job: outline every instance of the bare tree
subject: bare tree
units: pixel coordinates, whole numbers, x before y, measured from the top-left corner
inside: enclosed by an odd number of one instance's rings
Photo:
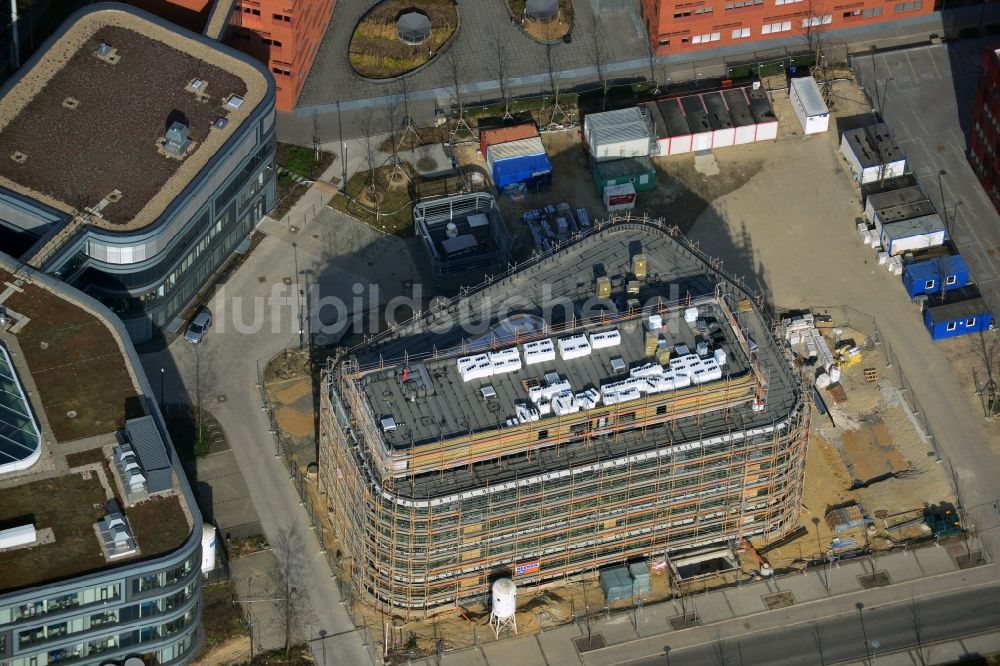
[[[384,119],[391,153],[390,160],[391,167],[388,177],[389,183],[402,179],[409,179],[407,172],[402,168],[399,158],[400,134],[402,129],[401,118],[402,111],[400,97],[393,95],[384,107]]]
[[[814,59],[810,74],[820,82],[821,90],[825,102],[830,103],[832,88],[827,80],[824,49],[823,31],[825,26],[830,24],[832,16],[828,14],[823,14],[824,8],[816,5],[815,0],[807,0],[805,15],[801,20],[802,35],[807,49]]]
[[[280,587],[277,599],[280,605],[282,629],[284,636],[286,661],[290,656],[290,650],[296,636],[296,629],[310,620],[310,608],[304,592],[307,588],[305,574],[308,564],[305,541],[301,531],[294,523],[282,527],[278,530],[276,542],[271,545],[276,561],[278,583]]]
[[[190,369],[188,395],[195,413],[196,427],[196,439],[194,443],[195,450],[204,437],[204,423],[207,417],[207,404],[217,384],[218,379],[212,362],[213,354],[205,347],[204,343],[193,345],[193,363]]]
[[[1000,357],[1000,338],[994,333],[980,330],[972,342],[973,350],[983,365],[986,372],[986,382],[984,387],[978,387],[983,397],[984,405],[987,416],[991,416],[995,413],[1000,402],[1000,393],[997,389],[997,384],[995,376],[995,368]]]
[[[607,97],[609,86],[606,68],[608,57],[607,40],[599,17],[596,13],[590,26],[591,50],[600,85],[602,90],[602,97],[601,110],[603,111],[606,107]]]
[[[661,94],[660,82],[656,70],[658,57],[655,48],[652,43],[651,39],[647,38],[645,41],[646,53],[649,70],[649,84],[652,86],[651,95],[656,96]]]
[[[559,69],[558,52],[554,49],[552,44],[546,44],[546,61],[550,86],[550,90],[553,97],[553,105],[549,120],[549,126],[557,126],[567,121],[567,117],[560,103],[561,73]]]
[[[494,34],[491,58],[489,62],[489,73],[498,83],[500,95],[504,107],[503,120],[512,118],[511,109],[512,100],[510,79],[508,51],[505,39],[497,29]]]
[[[405,77],[400,80],[400,95],[403,106],[403,126],[397,144],[397,150],[409,138],[411,147],[416,147],[421,145],[421,139],[412,116],[409,105],[410,100],[407,80]]]
[[[472,131],[465,118],[465,105],[464,95],[462,91],[463,80],[462,71],[462,63],[456,54],[455,49],[450,49],[446,59],[451,76],[451,80],[453,91],[454,102],[457,114],[454,127],[451,134],[453,138],[463,133],[474,136]]]
[[[376,221],[379,217],[379,190],[377,174],[377,146],[375,142],[371,114],[364,116],[361,122],[362,147],[367,173],[363,187],[362,192],[366,194],[374,209]]]
[[[921,666],[925,666],[926,662],[926,658],[924,653],[922,625],[921,620],[921,611],[919,603],[915,596],[911,596],[909,607],[910,620],[912,624],[917,651],[918,656]]]

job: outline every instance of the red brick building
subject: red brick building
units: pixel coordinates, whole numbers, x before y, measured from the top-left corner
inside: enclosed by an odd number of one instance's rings
[[[290,112],[294,107],[329,23],[336,0],[313,0],[294,2],[286,0],[238,0],[234,6],[227,42],[267,64],[276,81],[277,95],[276,109]]]
[[[979,86],[973,111],[973,118],[969,138],[968,159],[973,169],[994,205],[1000,212],[1000,49],[996,50],[985,50],[983,55],[984,71]]]
[[[332,15],[336,0],[218,0],[232,5],[229,28],[225,33],[225,40],[229,45],[254,57],[266,65],[275,78],[277,96],[276,107],[280,112],[293,110]],[[195,32],[203,32],[216,4],[213,0],[125,0],[130,4],[140,7]],[[216,34],[224,27],[220,22]]]
[[[801,38],[804,48],[807,33],[816,33],[906,18],[934,12],[934,0],[642,0],[640,6],[651,42],[658,55],[677,54],[699,49],[781,38]]]

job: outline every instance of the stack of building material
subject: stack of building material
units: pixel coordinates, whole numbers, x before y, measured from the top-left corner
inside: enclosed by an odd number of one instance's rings
[[[624,599],[631,600],[633,592],[633,582],[627,567],[618,567],[611,569],[607,569],[600,572],[599,577],[600,586],[608,603]]]
[[[649,568],[645,562],[639,562],[629,565],[628,569],[633,581],[633,595],[637,597],[643,594],[650,594],[651,590]]]

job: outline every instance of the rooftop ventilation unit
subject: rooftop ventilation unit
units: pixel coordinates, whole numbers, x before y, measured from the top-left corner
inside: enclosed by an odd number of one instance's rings
[[[112,500],[108,503],[106,516],[96,524],[100,535],[103,549],[108,560],[113,560],[137,553],[138,549],[128,524],[116,502]]]
[[[169,127],[166,133],[165,142],[163,147],[166,152],[172,155],[180,156],[185,153],[191,142],[189,135],[189,128],[179,121],[175,121]]]
[[[225,107],[231,110],[236,110],[240,109],[244,102],[244,98],[237,95],[231,95],[226,99],[225,103]]]
[[[225,128],[228,124],[228,119],[220,116],[211,124],[213,129],[221,130]]]
[[[384,433],[394,432],[397,428],[397,425],[393,417],[387,417],[380,420],[382,429]]]
[[[120,60],[121,56],[117,54],[117,49],[106,42],[102,41],[98,47],[94,50],[94,56],[110,64],[116,64]]]

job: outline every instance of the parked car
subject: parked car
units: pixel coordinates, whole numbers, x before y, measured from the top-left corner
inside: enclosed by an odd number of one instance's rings
[[[195,344],[200,343],[208,329],[212,326],[212,316],[210,312],[206,311],[202,311],[192,320],[187,329],[184,336],[186,341]]]

